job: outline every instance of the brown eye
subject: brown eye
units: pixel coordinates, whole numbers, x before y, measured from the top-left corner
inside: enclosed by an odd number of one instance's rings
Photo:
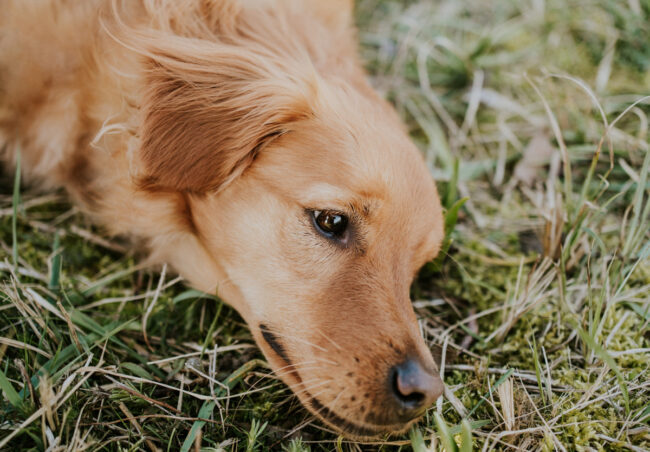
[[[323,211],[312,211],[312,216],[315,226],[319,232],[327,238],[342,239],[347,229],[348,223],[348,217],[339,212],[325,210]]]

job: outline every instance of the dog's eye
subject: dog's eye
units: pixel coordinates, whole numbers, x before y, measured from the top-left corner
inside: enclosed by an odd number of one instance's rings
[[[327,210],[321,211],[312,211],[312,216],[315,226],[319,232],[327,238],[338,239],[343,239],[348,226],[348,220],[347,216],[339,212]]]

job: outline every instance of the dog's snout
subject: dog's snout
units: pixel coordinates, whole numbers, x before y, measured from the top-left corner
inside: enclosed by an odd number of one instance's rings
[[[405,410],[409,414],[417,414],[432,404],[443,393],[443,384],[438,374],[430,372],[424,368],[418,360],[414,359],[409,359],[401,364],[392,368],[391,373],[391,389],[395,398],[401,409]]]

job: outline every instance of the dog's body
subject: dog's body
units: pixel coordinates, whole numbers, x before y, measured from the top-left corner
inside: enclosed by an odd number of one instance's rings
[[[24,177],[48,187],[63,186],[83,209],[113,233],[134,237],[150,251],[152,261],[169,263],[198,289],[218,294],[242,313],[271,364],[313,412],[338,429],[360,437],[401,429],[439,396],[442,389],[433,361],[419,333],[408,295],[410,283],[417,269],[438,252],[442,231],[441,210],[434,183],[392,109],[371,90],[357,56],[348,0],[142,0],[119,3],[108,0],[3,0],[0,18],[0,147],[5,147],[5,162],[14,163],[19,149]]]

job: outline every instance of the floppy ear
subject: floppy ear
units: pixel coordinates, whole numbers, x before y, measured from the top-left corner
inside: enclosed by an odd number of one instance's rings
[[[151,40],[149,44],[165,42],[165,48],[150,48],[146,56],[148,63],[141,130],[141,144],[137,154],[138,165],[136,173],[140,187],[199,193],[218,190],[242,173],[254,160],[256,153],[276,137],[290,130],[292,124],[309,116],[308,93],[311,85],[305,81],[308,77],[299,78],[300,70],[296,68],[283,68],[269,55],[263,55],[258,50],[213,43],[201,43],[194,39],[167,36],[167,41]]]

